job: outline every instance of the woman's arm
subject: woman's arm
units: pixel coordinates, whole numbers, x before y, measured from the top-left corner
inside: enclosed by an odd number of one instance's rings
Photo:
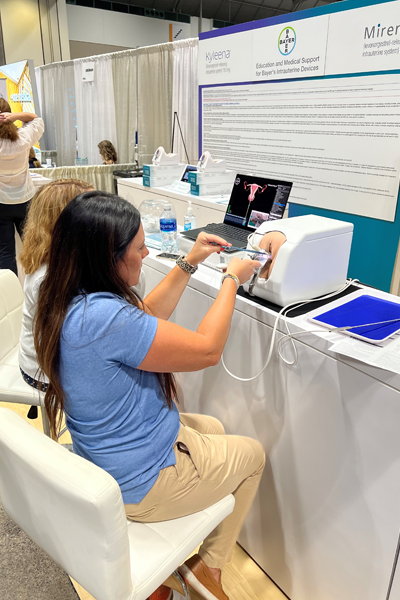
[[[167,276],[148,294],[144,300],[144,304],[147,310],[153,315],[161,319],[169,319],[177,304],[191,276],[178,266],[175,266]],[[195,266],[207,259],[212,253],[221,251],[221,245],[227,246],[231,245],[218,236],[207,234],[201,231],[192,249],[186,257],[188,263]]]
[[[3,112],[5,113],[0,113],[0,122],[14,122],[18,120],[23,121],[21,122],[27,123],[37,118],[39,118],[36,114],[24,112],[18,113],[9,113]]]
[[[138,368],[145,371],[162,372],[180,372],[200,370],[209,366],[216,365],[219,361],[228,336],[235,303],[237,288],[236,282],[230,278],[226,278],[212,306],[203,319],[195,333],[168,321],[159,320],[156,334],[148,353]],[[236,274],[241,284],[248,280],[261,263],[251,260],[242,260],[235,258],[229,264],[226,272]]]

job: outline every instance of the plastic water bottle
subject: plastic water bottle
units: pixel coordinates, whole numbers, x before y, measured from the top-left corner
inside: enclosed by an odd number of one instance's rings
[[[177,236],[177,222],[174,210],[170,203],[166,203],[164,210],[160,216],[160,227],[162,244],[161,245],[161,251],[164,252],[174,253],[179,251],[176,240]]]
[[[196,227],[196,217],[194,216],[191,202],[189,199],[188,203],[188,207],[186,215],[184,217],[184,230],[186,231],[197,228]]]

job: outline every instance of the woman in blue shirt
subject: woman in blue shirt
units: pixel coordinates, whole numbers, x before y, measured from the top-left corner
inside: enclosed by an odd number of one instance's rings
[[[202,510],[231,493],[235,495],[235,509],[204,542],[199,552],[181,567],[182,576],[199,592],[207,588],[209,599],[227,600],[220,581],[221,568],[229,561],[241,526],[257,490],[264,464],[264,454],[260,443],[249,438],[225,435],[222,425],[213,417],[179,414],[175,404],[177,396],[173,372],[199,370],[218,363],[229,333],[238,285],[250,278],[259,263],[235,258],[229,263],[227,276],[215,301],[195,333],[168,321],[197,265],[226,244],[221,238],[202,233],[189,253],[143,301],[130,287],[138,283],[143,259],[148,253],[138,211],[128,202],[114,195],[92,191],[79,195],[62,212],[53,230],[47,275],[40,288],[35,329],[35,344],[39,364],[50,380],[44,401],[53,437],[57,437],[64,411],[76,453],[108,471],[119,482],[128,518],[146,522],[167,520]],[[163,586],[151,598],[170,598],[171,591]]]

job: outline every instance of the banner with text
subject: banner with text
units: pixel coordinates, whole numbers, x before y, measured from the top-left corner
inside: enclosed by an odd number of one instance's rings
[[[396,73],[361,77],[361,73],[388,72],[400,69],[400,20],[399,1],[394,1],[305,18],[298,17],[276,23],[272,19],[241,26],[243,30],[235,33],[225,32],[200,39],[199,55],[200,116],[199,129],[200,151],[209,150],[214,157],[226,159],[230,169],[294,181],[290,202],[361,215],[394,222],[399,188],[400,158],[400,76]]]

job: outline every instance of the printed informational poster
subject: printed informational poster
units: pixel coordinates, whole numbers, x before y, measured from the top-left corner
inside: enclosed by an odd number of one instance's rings
[[[282,83],[274,82],[251,85],[246,84],[204,89],[202,93],[202,127],[203,147],[211,152],[213,157],[226,158],[228,169],[294,182],[289,201],[323,208],[394,221],[399,184],[400,94],[400,75],[377,76]]]
[[[390,221],[394,222],[399,188],[400,154],[400,74],[390,72],[400,68],[400,21],[399,2],[387,2],[308,18],[298,18],[277,24],[270,20],[241,26],[242,31],[215,36],[215,32],[200,40],[199,53],[200,116],[199,129],[200,151],[209,150],[214,158],[227,159],[227,168],[293,182],[290,202]]]

